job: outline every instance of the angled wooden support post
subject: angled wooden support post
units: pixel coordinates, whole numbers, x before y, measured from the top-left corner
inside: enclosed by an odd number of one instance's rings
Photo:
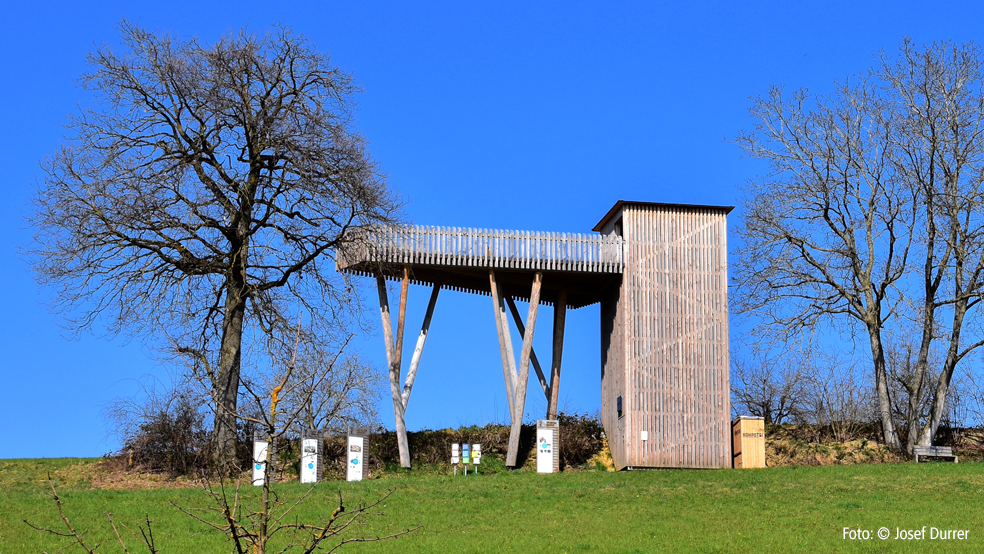
[[[549,400],[550,395],[547,381],[543,373],[534,349],[531,346],[530,355],[530,360],[533,366],[537,376],[546,399]],[[522,321],[521,317],[513,299],[510,295],[505,294],[505,299],[512,314],[516,326],[521,336],[525,336],[525,326]]]
[[[502,290],[496,279],[495,272],[490,269],[490,288],[493,301],[497,334],[499,342],[508,402],[510,416],[511,420],[514,413],[514,393],[517,377],[511,337],[506,319],[505,308]]]
[[[520,357],[519,372],[516,384],[513,405],[514,410],[512,419],[506,465],[510,467],[516,467],[520,435],[529,374],[530,355],[537,316],[542,279],[542,272],[536,272],[531,291],[529,309]]]
[[[557,418],[560,376],[566,316],[567,291],[561,290],[558,294],[558,298],[554,308],[553,331],[553,355],[552,359],[547,412],[547,420],[553,420]]]
[[[405,384],[403,388],[402,397],[403,409],[405,413],[419,364],[426,339],[429,332],[429,328],[436,303],[441,288],[440,284],[434,284],[421,328],[408,371]]]
[[[410,468],[410,457],[405,422],[405,412],[400,385],[401,378],[402,348],[409,280],[409,273],[408,268],[404,266],[401,287],[401,293],[395,341],[392,325],[392,317],[390,311],[385,281],[382,275],[376,274],[377,284],[387,357],[391,392],[393,401],[396,429],[401,465]]]

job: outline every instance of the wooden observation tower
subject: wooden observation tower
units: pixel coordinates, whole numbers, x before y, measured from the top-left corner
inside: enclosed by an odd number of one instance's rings
[[[414,226],[388,227],[359,233],[337,253],[338,270],[377,278],[401,463],[410,467],[404,416],[440,289],[444,288],[492,296],[511,420],[511,432],[506,465],[515,466],[531,364],[548,405],[547,419],[556,418],[566,311],[601,302],[601,417],[617,468],[677,467],[718,468],[731,467],[729,388],[726,217],[732,207],[618,201],[593,230],[597,235]],[[405,308],[410,283],[431,285],[432,292],[414,352],[401,385]],[[549,366],[544,368],[531,345],[540,303],[554,305],[553,348]],[[402,287],[395,331],[384,280],[398,280]],[[510,314],[523,339],[517,363],[509,329]],[[513,299],[528,300],[529,308],[525,323]]]

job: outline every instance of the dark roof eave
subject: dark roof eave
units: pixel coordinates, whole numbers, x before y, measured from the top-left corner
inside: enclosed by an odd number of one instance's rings
[[[613,215],[623,206],[629,204],[633,205],[652,206],[676,208],[688,208],[705,209],[723,211],[727,216],[734,208],[734,206],[722,206],[710,205],[688,204],[630,201],[618,200],[599,222],[591,230],[595,232],[599,232]]]

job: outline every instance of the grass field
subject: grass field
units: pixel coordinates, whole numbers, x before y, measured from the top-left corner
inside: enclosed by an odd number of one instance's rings
[[[421,524],[422,529],[392,541],[347,547],[346,552],[907,552],[984,552],[984,464],[907,464],[772,468],[760,470],[682,470],[609,473],[592,470],[541,476],[527,471],[463,477],[411,473],[354,483],[324,482],[305,503],[297,516],[313,520],[334,510],[339,489],[349,507],[396,489],[381,510],[386,513],[354,531],[364,535],[378,535]],[[103,513],[110,510],[116,521],[135,527],[149,513],[162,553],[230,552],[225,538],[176,510],[169,502],[188,507],[208,505],[208,498],[198,489],[105,490],[90,487],[93,460],[58,459],[54,460],[0,460],[0,554],[55,551],[67,541],[37,533],[22,522],[25,518],[39,525],[57,527],[58,517],[43,477],[49,471],[57,476],[59,491],[73,524],[88,531],[87,539],[103,544],[100,552],[120,552]],[[966,540],[930,540],[930,528],[970,530]],[[896,528],[920,530],[927,527],[925,540],[895,540]],[[309,489],[294,482],[277,487],[286,501]],[[869,540],[843,539],[844,527],[871,531]],[[881,526],[891,531],[887,541],[876,537]]]

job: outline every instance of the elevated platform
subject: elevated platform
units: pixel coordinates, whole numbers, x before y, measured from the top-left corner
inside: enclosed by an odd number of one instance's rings
[[[495,270],[498,282],[515,298],[529,300],[530,285],[536,272],[543,274],[540,303],[554,305],[561,290],[567,293],[566,306],[575,309],[601,301],[603,290],[619,281],[623,267],[622,240],[620,236],[570,233],[556,233],[425,226],[395,226],[378,229],[353,237],[351,244],[338,250],[337,270],[364,276],[382,275],[391,280],[401,280],[404,268],[408,268],[411,283],[437,285],[448,289],[489,295],[489,269]]]

